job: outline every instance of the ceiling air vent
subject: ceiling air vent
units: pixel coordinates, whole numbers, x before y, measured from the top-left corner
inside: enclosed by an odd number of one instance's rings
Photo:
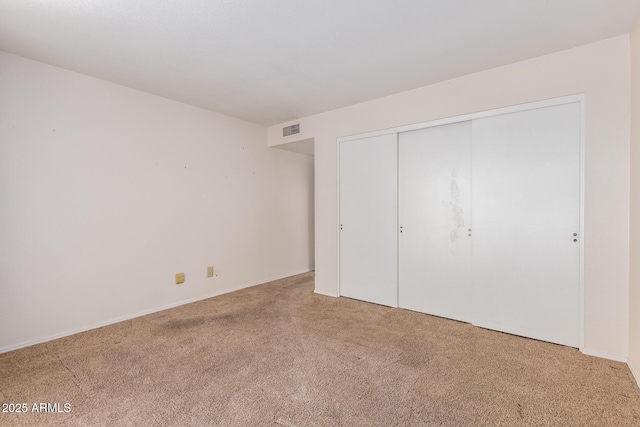
[[[299,134],[300,132],[300,126],[299,124],[295,124],[283,128],[283,137],[291,136],[292,135]]]

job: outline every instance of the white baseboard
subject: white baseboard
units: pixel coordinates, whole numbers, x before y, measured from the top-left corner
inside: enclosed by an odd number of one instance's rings
[[[197,298],[190,298],[192,299],[184,300],[179,302],[142,311],[129,315],[119,317],[105,321],[96,323],[85,327],[70,330],[60,333],[51,335],[41,338],[35,340],[27,341],[14,345],[6,347],[0,349],[0,354],[19,349],[61,338],[91,330],[139,317],[191,303],[200,300]]]
[[[605,353],[603,352],[595,351],[588,349],[584,348],[579,350],[586,355],[598,357],[624,363],[627,363],[627,357],[623,356]]]
[[[322,292],[315,290],[314,289],[314,293],[320,295],[331,297],[338,297],[338,295],[334,293],[330,293]]]
[[[233,287],[215,291],[196,297],[162,306],[149,309],[97,323],[84,327],[70,330],[60,333],[47,336],[39,339],[28,341],[2,348],[0,348],[0,354],[61,338],[90,330],[99,328],[165,310],[228,293],[271,282],[296,275],[307,273],[309,271],[301,271],[277,277],[253,282]]]
[[[640,370],[634,368],[634,366],[630,363],[628,363],[628,365],[632,374],[638,385],[640,388]]]

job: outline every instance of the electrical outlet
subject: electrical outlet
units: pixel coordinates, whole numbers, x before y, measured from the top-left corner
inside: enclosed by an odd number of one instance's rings
[[[178,273],[175,275],[175,279],[176,285],[184,283],[185,279],[185,274],[183,273]]]
[[[208,268],[207,266],[207,277],[213,277],[214,275],[214,268],[213,266],[209,266]]]

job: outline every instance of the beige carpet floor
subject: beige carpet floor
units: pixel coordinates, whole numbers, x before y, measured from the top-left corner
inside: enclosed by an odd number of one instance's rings
[[[337,299],[313,294],[313,273],[307,273],[0,355],[0,403],[28,403],[28,413],[0,413],[0,425],[155,426],[601,426],[640,426],[640,392],[625,364],[583,355],[578,350],[482,329],[470,325],[400,309],[393,309],[344,298]],[[31,412],[33,403],[48,403],[71,404],[70,412],[43,413]]]

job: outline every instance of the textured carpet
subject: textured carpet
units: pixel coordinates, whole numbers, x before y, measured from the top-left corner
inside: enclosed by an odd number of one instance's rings
[[[399,309],[393,309],[343,298],[337,299],[313,294],[313,273],[307,273],[0,355],[0,403],[28,403],[28,413],[0,413],[0,425],[217,426],[499,426],[640,426],[640,393],[626,365],[581,354],[574,349],[477,328],[470,325]],[[55,413],[32,412],[34,403],[59,403]],[[71,404],[71,412],[64,412],[64,403]]]

